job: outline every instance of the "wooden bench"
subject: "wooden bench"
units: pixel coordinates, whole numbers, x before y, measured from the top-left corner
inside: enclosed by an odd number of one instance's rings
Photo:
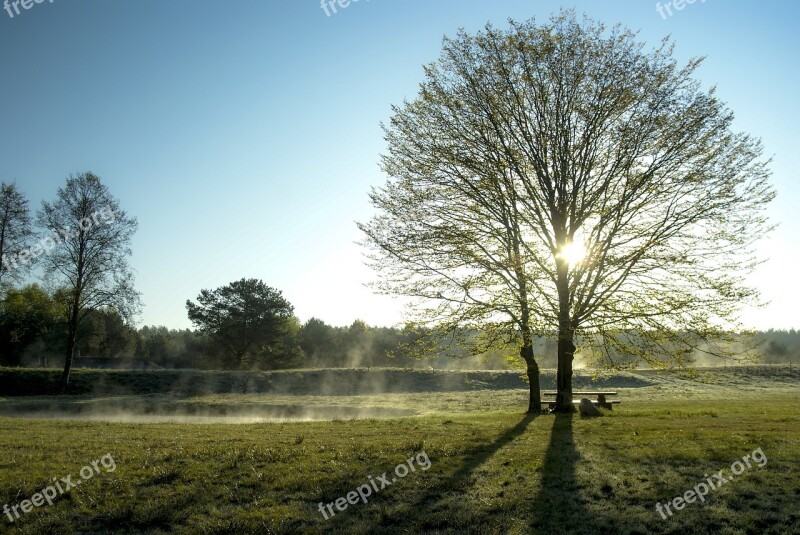
[[[617,395],[617,391],[606,391],[602,392],[596,391],[591,392],[583,391],[574,391],[571,393],[575,396],[586,397],[596,397],[596,400],[591,400],[594,405],[611,410],[614,404],[620,404],[621,400],[610,400],[605,397],[610,396]],[[557,391],[544,391],[541,395],[549,397],[557,397]],[[556,400],[543,400],[543,402],[548,404],[549,409],[553,409],[556,404]],[[574,399],[571,401],[575,404],[580,404],[580,398],[578,399]]]

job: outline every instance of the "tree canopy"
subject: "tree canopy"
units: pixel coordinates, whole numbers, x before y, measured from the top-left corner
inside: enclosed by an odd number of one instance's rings
[[[287,334],[292,327],[293,307],[282,295],[280,291],[267,285],[261,280],[244,278],[214,290],[202,290],[197,298],[197,303],[187,300],[186,305],[189,318],[200,331],[208,334],[225,353],[231,368],[240,368],[245,361],[260,358],[277,358],[286,357],[295,348],[287,348],[285,342]]]
[[[763,211],[774,195],[760,141],[733,130],[733,112],[693,77],[701,59],[679,66],[668,39],[650,51],[630,30],[605,26],[566,10],[544,24],[511,22],[507,30],[488,25],[483,31],[445,39],[439,60],[425,67],[425,78],[415,99],[395,107],[389,125],[384,127],[388,149],[381,162],[389,181],[370,195],[378,215],[362,225],[382,291],[414,297],[422,320],[451,327],[490,326],[519,341],[531,384],[530,411],[539,411],[538,370],[530,341],[534,336],[558,335],[558,410],[572,411],[572,363],[577,341],[612,367],[610,347],[660,365],[680,364],[688,353],[711,345],[736,328],[739,305],[759,296],[744,280],[757,262],[752,245],[770,229]]]

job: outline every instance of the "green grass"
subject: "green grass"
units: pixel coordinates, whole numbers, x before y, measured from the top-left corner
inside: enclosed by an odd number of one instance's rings
[[[416,416],[388,419],[228,425],[140,424],[0,418],[0,503],[16,504],[49,484],[53,477],[76,476],[81,467],[110,452],[116,463],[116,471],[96,475],[50,505],[37,508],[13,524],[0,517],[0,532],[25,533],[524,533],[742,533],[797,533],[800,492],[800,414],[797,379],[719,375],[708,385],[660,375],[650,387],[619,389],[623,404],[597,419],[546,415],[531,418],[523,414],[525,391],[513,390],[349,396],[225,395],[175,399],[170,402],[200,405],[275,404],[394,407],[415,412]],[[698,503],[691,504],[665,521],[656,512],[655,503],[671,500],[760,446],[768,459],[766,466],[751,468]],[[344,495],[423,450],[432,462],[429,470],[419,470],[326,521],[316,507]]]

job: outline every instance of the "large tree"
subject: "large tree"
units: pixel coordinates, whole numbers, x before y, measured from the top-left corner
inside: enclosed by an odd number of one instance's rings
[[[396,107],[385,131],[388,150],[381,163],[390,180],[370,195],[378,214],[361,228],[366,234],[384,291],[416,297],[426,320],[451,325],[483,323],[516,336],[531,384],[529,410],[539,412],[538,372],[530,339],[552,333],[558,337],[557,410],[572,411],[572,364],[577,342],[607,362],[613,354],[635,355],[660,366],[680,364],[695,350],[725,352],[726,346],[717,343],[736,327],[739,304],[758,297],[744,280],[756,262],[752,244],[770,228],[762,212],[774,195],[759,140],[732,130],[733,114],[710,90],[703,90],[693,76],[701,60],[678,65],[668,39],[650,51],[629,30],[605,27],[566,10],[541,26],[530,20],[502,30],[489,26],[474,36],[461,31],[455,39],[445,39],[440,60],[427,66],[417,99]]]
[[[34,235],[28,201],[15,185],[2,182],[0,186],[0,287],[10,279],[18,279],[22,275],[27,272],[32,263],[33,258],[29,258],[29,248]]]
[[[49,253],[43,256],[46,277],[60,289],[59,294],[65,308],[67,329],[65,362],[60,389],[66,390],[76,346],[81,332],[81,324],[91,312],[109,308],[115,310],[130,323],[140,308],[140,296],[134,287],[133,275],[127,259],[131,256],[130,241],[138,226],[136,219],[129,217],[99,178],[90,172],[69,176],[64,187],[58,189],[55,202],[43,202],[37,216],[38,224],[48,233],[47,237],[55,242]]]
[[[293,307],[282,295],[280,291],[267,285],[261,280],[244,278],[214,290],[202,290],[197,298],[197,303],[187,300],[186,305],[189,319],[204,333],[208,334],[225,356],[229,368],[236,369],[241,368],[245,361],[263,358],[275,360],[284,359],[294,353],[295,347],[287,342],[287,334],[295,332]]]

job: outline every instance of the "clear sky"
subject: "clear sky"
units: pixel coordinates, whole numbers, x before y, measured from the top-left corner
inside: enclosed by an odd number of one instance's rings
[[[421,65],[437,59],[443,35],[453,35],[460,26],[474,32],[490,21],[502,27],[507,19],[544,19],[564,5],[610,24],[621,22],[654,46],[666,35],[674,37],[678,59],[708,56],[698,75],[736,112],[736,128],[764,139],[779,196],[770,211],[779,228],[761,248],[768,258],[753,278],[771,304],[765,309],[747,312],[745,319],[753,327],[800,327],[795,310],[800,306],[798,155],[798,68],[800,1],[700,0],[660,16],[655,2],[644,0],[563,3],[545,0],[360,0],[327,15],[317,0],[44,0],[42,4],[25,0],[31,8],[0,12],[0,181],[15,181],[36,208],[44,198],[50,200],[71,172],[93,171],[141,224],[134,241],[132,262],[145,307],[140,323],[188,328],[184,302],[204,288],[215,288],[243,277],[256,277],[283,291],[303,321],[313,316],[341,326],[359,317],[372,324],[395,324],[403,318],[398,301],[374,295],[363,284],[374,276],[363,264],[355,222],[369,218],[368,189],[385,181],[377,165],[384,144],[379,124],[390,117],[390,106],[414,97],[422,75]]]

